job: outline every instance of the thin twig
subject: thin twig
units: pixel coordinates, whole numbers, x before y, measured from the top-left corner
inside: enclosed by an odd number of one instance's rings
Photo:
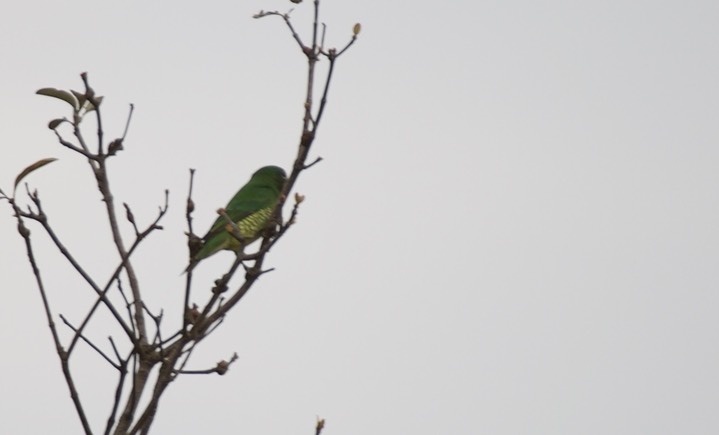
[[[310,168],[316,164],[322,161],[323,159],[322,157],[318,156],[314,161],[309,164],[307,164],[303,166],[303,170],[305,170]]]
[[[38,194],[30,194],[30,198],[38,209],[38,214],[29,217],[40,223],[55,245],[78,273],[80,274],[95,292],[101,301],[105,305],[128,336],[132,339],[132,331],[121,317],[113,305],[106,297],[104,293],[79,263],[74,258],[63,244],[50,226],[47,217],[44,212]]]
[[[349,42],[342,49],[338,51],[334,50],[334,54],[333,54],[329,52],[320,52],[327,57],[331,57],[330,56],[334,57],[334,59],[336,59],[340,56],[346,51],[354,44],[358,37],[357,33],[353,35]]]
[[[99,105],[94,98],[94,92],[90,86],[85,72],[81,76],[86,88],[86,97],[94,104],[97,123],[98,157],[97,166],[91,164],[97,183],[98,189],[103,197],[114,243],[127,274],[135,306],[134,313],[134,320],[140,342],[144,344],[147,336],[145,322],[141,305],[142,299],[139,284],[119,229],[114,202],[107,173],[106,160],[108,156],[103,154],[103,135],[101,111]],[[78,128],[77,140],[81,140],[81,133]]]
[[[283,14],[277,11],[261,11],[252,17],[256,19],[262,18],[268,16],[278,16],[284,19],[285,22],[293,37],[300,47],[301,50],[306,53],[307,48],[304,44],[292,25],[289,15],[291,11]]]
[[[85,72],[81,74],[81,79],[82,79],[86,89],[85,96],[90,102],[94,107],[94,111],[96,116],[97,128],[98,149],[97,153],[98,157],[103,155],[103,138],[104,134],[102,126],[102,120],[100,104],[99,103],[95,96],[94,90],[90,87],[87,73]]]
[[[160,314],[156,315],[152,314],[147,306],[143,301],[142,305],[146,312],[151,318],[155,324],[156,331],[152,343],[158,345],[161,356],[163,355],[162,341],[161,330],[161,324],[163,317],[163,310],[160,310]]]
[[[322,95],[318,112],[315,118],[315,122],[314,127],[316,129],[320,122],[326,106],[327,102],[327,97],[329,90],[331,79],[333,74],[336,56],[329,56],[329,67],[325,84],[324,90]],[[334,53],[331,50],[330,53]]]
[[[79,148],[70,142],[64,139],[57,130],[53,130],[60,144],[78,153],[83,155],[85,157],[90,160],[95,160],[95,156],[93,155],[86,149]]]
[[[111,365],[116,369],[120,370],[120,366],[109,358],[106,354],[87,338],[83,335],[79,334],[80,338],[93,349],[99,354]],[[61,320],[72,330],[77,333],[79,331],[62,315],[60,315]]]
[[[154,221],[142,232],[137,236],[133,244],[128,252],[128,256],[132,255],[142,241],[153,231],[161,228],[158,224],[167,212],[169,199],[166,191],[164,208],[160,208],[160,212]],[[102,294],[97,300],[86,316],[85,319],[79,328],[79,331],[82,332],[97,308],[110,289],[115,280],[119,278],[120,273],[123,268],[123,264],[121,263],[116,268],[113,274],[107,282],[105,286],[102,290]],[[130,338],[134,341],[135,334],[134,325],[132,321],[132,317],[130,317],[130,324],[132,328]],[[75,336],[71,345],[70,350],[74,347],[78,337]]]
[[[115,344],[113,338],[110,336],[108,339],[114,352],[116,357],[121,364],[122,364],[122,360],[123,361]]]
[[[128,359],[121,362],[120,375],[116,389],[112,409],[106,425],[105,435],[109,435],[114,425],[116,420],[115,420],[120,403],[127,373],[127,365]]]
[[[320,52],[323,50],[324,46],[326,33],[327,27],[325,23],[322,23],[322,32],[320,46],[318,47]]]
[[[217,365],[213,368],[201,370],[175,370],[174,373],[177,374],[209,374],[216,373],[222,375],[224,375],[232,364],[240,358],[235,352],[229,361],[223,360],[217,363]]]
[[[189,262],[186,275],[186,280],[184,296],[183,323],[183,335],[187,330],[187,328],[190,323],[189,314],[189,308],[193,267],[191,267],[194,253],[199,247],[200,241],[198,237],[194,235],[192,222],[193,222],[192,214],[195,207],[192,197],[193,191],[195,169],[190,168],[190,175],[188,193],[186,205],[186,218],[188,229],[188,238]]]
[[[320,435],[325,425],[325,419],[323,419],[319,417],[317,417],[317,419],[315,431],[315,435]]]
[[[133,333],[135,333],[135,325],[132,321],[133,317],[133,313],[132,311],[133,305],[128,299],[123,287],[122,281],[118,275],[116,282],[119,294],[120,294],[124,301],[130,323],[133,329]]]
[[[129,112],[124,131],[121,140],[122,138],[123,142],[127,135],[129,129],[130,123],[134,110],[134,104],[130,104]]]
[[[64,350],[61,344],[51,311],[44,285],[35,259],[30,237],[30,232],[25,225],[19,209],[13,199],[9,199],[11,205],[15,211],[18,223],[18,230],[25,242],[27,255],[40,293],[49,328],[60,360],[62,369],[73,403],[86,435],[91,435],[92,431],[89,424],[72,376],[69,368],[68,355]]]
[[[126,211],[126,217],[133,227],[135,234],[136,238],[140,234],[134,218],[134,216],[128,204],[127,203],[123,203],[123,205]]]

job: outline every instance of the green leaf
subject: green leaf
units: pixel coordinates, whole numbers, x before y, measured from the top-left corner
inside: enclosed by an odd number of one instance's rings
[[[41,95],[49,96],[60,99],[66,102],[72,106],[76,112],[79,108],[79,104],[77,98],[71,93],[63,90],[59,90],[54,88],[43,88],[36,91],[36,94]]]
[[[40,160],[27,167],[16,177],[14,187],[15,191],[17,187],[24,177],[25,178],[29,174],[37,169],[50,163],[58,159],[55,158],[46,158],[41,160]]]

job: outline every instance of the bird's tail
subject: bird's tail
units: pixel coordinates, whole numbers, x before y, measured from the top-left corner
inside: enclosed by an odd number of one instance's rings
[[[192,270],[193,270],[199,261],[192,259],[189,264],[180,275],[180,276],[186,274]]]

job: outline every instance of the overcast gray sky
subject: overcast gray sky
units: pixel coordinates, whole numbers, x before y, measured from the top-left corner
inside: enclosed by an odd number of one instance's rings
[[[298,223],[272,252],[267,264],[277,269],[261,279],[214,336],[197,351],[192,368],[207,368],[236,351],[241,358],[226,376],[184,377],[173,384],[161,404],[155,433],[311,433],[317,415],[327,419],[326,434],[706,434],[719,432],[719,194],[719,31],[719,3],[712,1],[403,1],[323,2],[328,45],[344,45],[356,21],[364,26],[358,42],[339,62],[326,115],[312,154],[326,159],[306,173],[296,188],[307,196]],[[45,156],[60,159],[27,179],[40,193],[52,223],[83,264],[104,278],[117,261],[87,165],[56,144],[46,122],[68,112],[64,103],[33,94],[40,87],[81,88],[79,73],[88,70],[93,87],[102,95],[107,137],[121,135],[129,102],[137,107],[124,150],[110,165],[117,201],[130,203],[139,222],[150,221],[170,188],[170,212],[160,232],[137,254],[136,263],[150,305],[173,312],[180,301],[186,258],[183,215],[189,167],[196,168],[196,231],[204,232],[230,197],[256,168],[268,164],[291,165],[300,128],[305,72],[303,58],[280,19],[252,20],[257,10],[290,10],[290,1],[60,2],[42,0],[17,2],[0,13],[0,187],[7,191],[21,168]],[[0,273],[2,277],[0,385],[0,419],[5,434],[80,433],[11,210],[0,203]],[[57,312],[79,320],[93,299],[37,228],[31,227]],[[85,348],[72,361],[95,428],[103,427],[117,374]],[[208,283],[233,259],[225,252],[199,265],[196,279]],[[292,13],[298,30],[307,35],[311,2],[307,0]],[[105,346],[109,322],[100,316],[93,337]]]

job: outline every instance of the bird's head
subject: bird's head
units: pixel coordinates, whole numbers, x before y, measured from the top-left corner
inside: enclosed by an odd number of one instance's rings
[[[286,175],[285,171],[281,168],[277,166],[266,166],[261,168],[254,173],[252,177],[252,181],[257,181],[268,184],[276,188],[278,191],[281,190],[286,180]]]

